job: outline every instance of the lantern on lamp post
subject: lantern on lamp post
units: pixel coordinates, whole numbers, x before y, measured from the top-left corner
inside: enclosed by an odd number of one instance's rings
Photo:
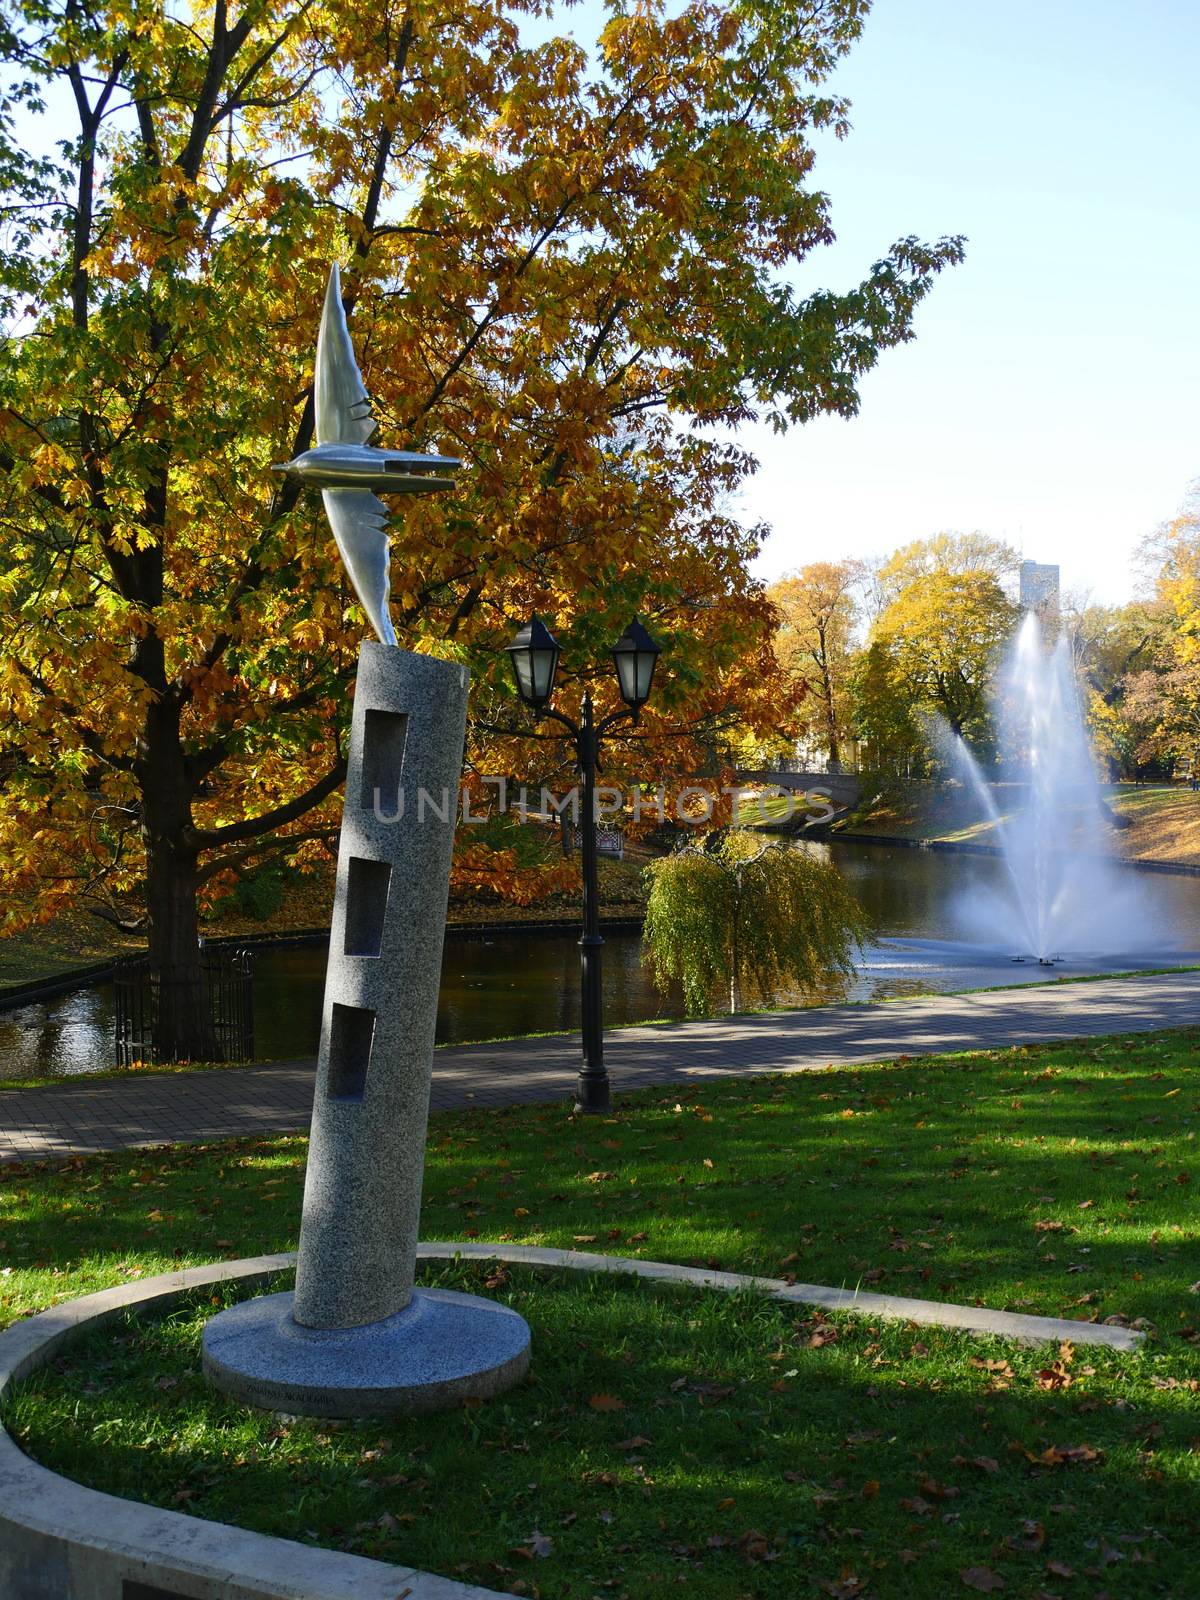
[[[529,707],[540,710],[552,696],[561,652],[559,645],[541,619],[535,615],[518,633],[507,648],[520,697]]]
[[[622,699],[631,710],[635,722],[650,695],[655,668],[660,649],[636,615],[611,652],[616,670]]]
[[[550,706],[561,650],[545,623],[534,615],[507,647],[519,696],[538,717],[547,717],[562,725],[573,743],[582,780],[581,850],[583,874],[583,930],[580,940],[581,968],[582,1061],[575,1104],[580,1112],[607,1112],[610,1108],[610,1086],[603,1055],[602,938],[599,929],[595,781],[600,742],[606,732],[621,721],[638,722],[643,705],[649,699],[659,647],[636,616],[611,651],[625,708],[595,723],[590,692],[584,695],[579,723]]]

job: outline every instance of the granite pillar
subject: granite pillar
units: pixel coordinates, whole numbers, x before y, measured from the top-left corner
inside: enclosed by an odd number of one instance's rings
[[[369,641],[360,649],[295,1290],[235,1307],[209,1321],[204,1338],[204,1369],[217,1385],[257,1404],[329,1416],[435,1408],[465,1394],[487,1395],[518,1379],[528,1364],[529,1328],[509,1309],[471,1296],[414,1291],[413,1284],[443,936],[463,748],[468,678],[464,667]]]
[[[297,1272],[295,1318],[314,1328],[352,1327],[379,1320],[403,1309],[412,1291],[441,957],[465,724],[467,675],[464,667],[370,642],[362,645],[353,719]]]

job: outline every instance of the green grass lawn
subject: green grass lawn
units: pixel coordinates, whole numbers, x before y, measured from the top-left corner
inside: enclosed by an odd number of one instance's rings
[[[1196,1031],[887,1064],[631,1097],[613,1119],[573,1120],[557,1107],[433,1117],[423,1237],[501,1239],[584,1248],[1073,1317],[1148,1323],[1148,1345],[1135,1356],[1010,1344],[860,1318],[829,1318],[764,1301],[466,1263],[427,1270],[427,1278],[505,1297],[532,1322],[535,1344],[531,1377],[505,1398],[435,1419],[341,1426],[252,1414],[208,1392],[197,1375],[198,1333],[215,1297],[98,1335],[28,1382],[9,1405],[9,1424],[37,1458],[87,1482],[203,1515],[414,1564],[528,1596],[660,1600],[683,1589],[713,1600],[788,1600],[797,1595],[929,1597],[972,1593],[1195,1597],[1200,1545],[1200,1375]],[[0,1315],[7,1319],[88,1290],[184,1264],[286,1248],[296,1242],[303,1140],[282,1138],[81,1160],[52,1171],[6,1169],[0,1254]]]

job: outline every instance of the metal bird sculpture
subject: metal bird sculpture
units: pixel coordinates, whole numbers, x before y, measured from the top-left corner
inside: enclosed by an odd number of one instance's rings
[[[453,472],[462,464],[457,458],[378,449],[372,443],[378,431],[351,342],[341,296],[339,267],[335,262],[331,268],[317,342],[314,397],[316,445],[275,469],[321,490],[325,510],[347,573],[375,631],[385,645],[397,644],[389,612],[389,548],[387,530],[389,511],[373,490],[394,494],[428,494],[454,487]]]

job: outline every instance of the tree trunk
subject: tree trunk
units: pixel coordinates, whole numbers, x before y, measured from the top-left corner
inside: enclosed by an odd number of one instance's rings
[[[198,851],[187,842],[192,826],[191,806],[193,786],[179,735],[179,710],[166,696],[148,709],[139,764],[147,870],[146,894],[149,928],[149,954],[159,990],[155,1044],[159,1059],[173,1061],[215,1060],[218,1052],[201,961],[198,932]]]
[[[160,1059],[170,1061],[215,1060],[219,1053],[202,966],[198,934],[197,889],[197,863],[193,854],[178,849],[172,841],[161,836],[148,840],[148,900],[151,963],[160,989],[155,1044]]]
[[[742,1009],[742,992],[740,968],[740,954],[738,934],[738,925],[741,909],[741,875],[739,870],[735,868],[734,879],[735,884],[732,911],[730,961],[730,1015],[735,1014]]]
[[[825,717],[828,754],[827,767],[829,771],[840,771],[840,753],[831,666],[829,656],[828,633],[828,618],[819,622],[817,626],[818,641],[817,662],[820,674]]]
[[[840,750],[835,710],[832,679],[827,665],[823,670],[823,691],[827,729],[828,771],[837,772],[841,769]]]

